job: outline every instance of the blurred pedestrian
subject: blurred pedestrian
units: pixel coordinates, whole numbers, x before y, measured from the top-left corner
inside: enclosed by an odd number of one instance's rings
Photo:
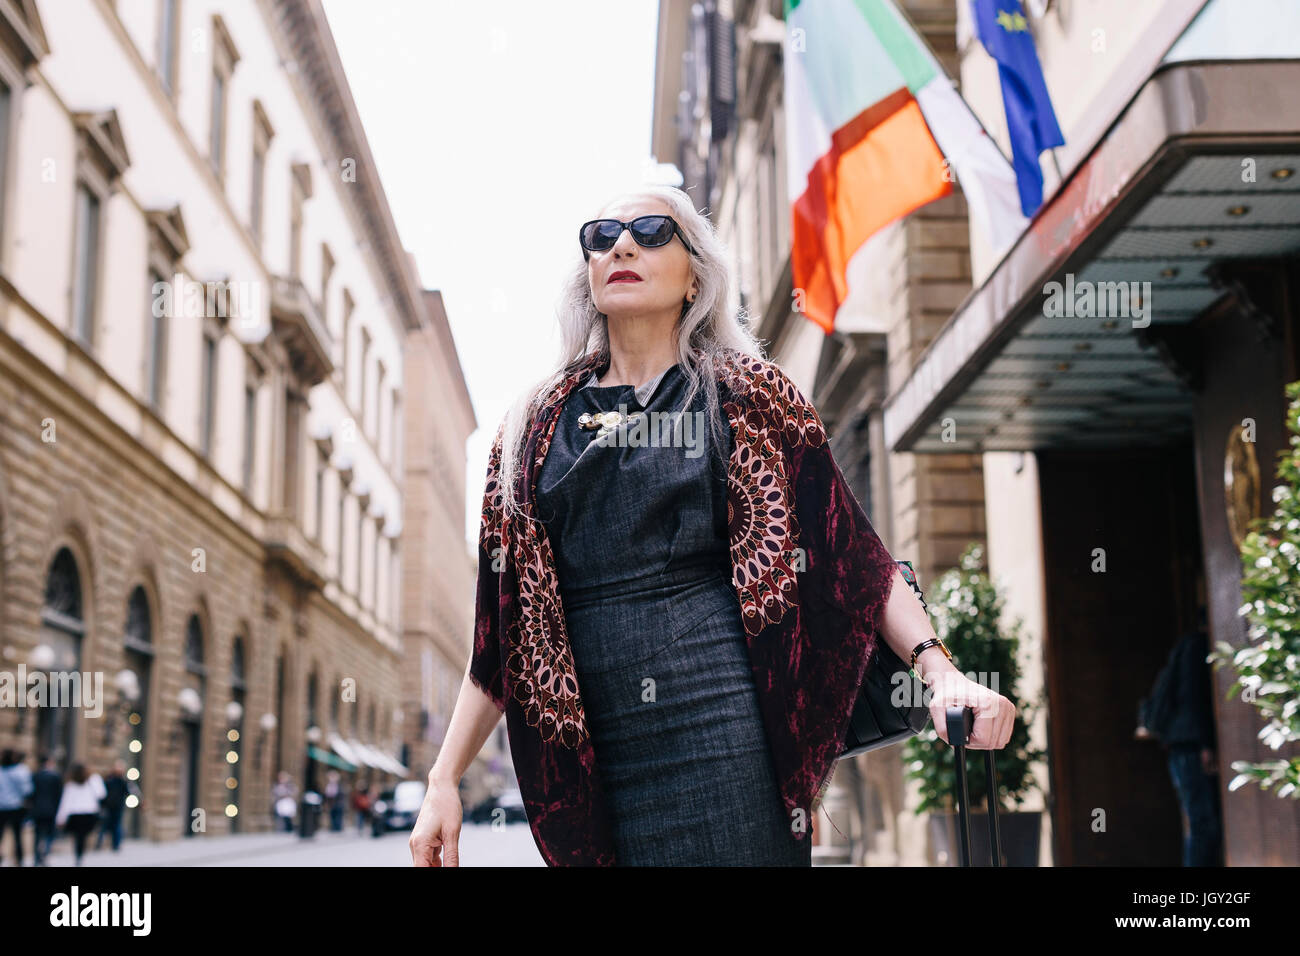
[[[99,850],[103,844],[105,833],[110,834],[113,852],[119,852],[122,838],[122,821],[128,798],[132,792],[132,786],[125,776],[126,766],[123,760],[117,759],[105,781],[106,797],[103,804],[99,831],[94,849]]]
[[[1182,849],[1183,867],[1222,867],[1222,830],[1210,670],[1206,661],[1208,640],[1202,616],[1201,626],[1184,634],[1173,648],[1150,693],[1141,703],[1138,738],[1155,739],[1167,750],[1167,763],[1186,826]]]
[[[36,865],[44,866],[56,833],[56,817],[63,789],[63,782],[53,757],[48,753],[40,756],[39,768],[33,779],[34,787],[30,811],[35,831],[34,852]]]
[[[73,838],[76,865],[80,866],[88,838],[100,816],[102,802],[107,795],[103,779],[97,774],[89,771],[84,763],[76,762],[64,786],[56,817],[56,824],[64,828]]]
[[[288,771],[281,771],[278,776],[276,784],[272,787],[273,811],[285,832],[293,832],[293,820],[296,808],[296,802],[297,789]]]
[[[332,832],[341,832],[343,828],[345,808],[343,787],[341,781],[341,776],[337,770],[331,770],[328,774],[325,789],[325,797],[330,817],[330,827]]]
[[[3,862],[3,840],[5,831],[11,829],[14,836],[16,865],[21,867],[23,863],[22,829],[27,813],[27,802],[33,791],[33,781],[31,773],[25,762],[25,754],[6,747],[0,754],[0,862]]]
[[[371,814],[372,802],[367,784],[361,784],[354,790],[352,798],[352,806],[355,812],[358,834],[364,834]]]

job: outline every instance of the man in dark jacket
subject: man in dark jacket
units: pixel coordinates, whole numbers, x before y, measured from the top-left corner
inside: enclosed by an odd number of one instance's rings
[[[33,777],[33,788],[31,812],[35,830],[35,844],[34,848],[36,865],[43,865],[56,834],[56,817],[63,790],[62,776],[58,773],[54,758],[48,754],[41,757],[39,770]]]
[[[1208,643],[1204,629],[1185,633],[1174,647],[1149,699],[1148,713],[1154,716],[1146,730],[1166,748],[1169,769],[1187,825],[1183,848],[1183,866],[1221,866],[1222,838],[1210,671],[1207,663]]]
[[[120,759],[114,761],[113,769],[104,779],[106,795],[101,804],[101,821],[96,843],[96,851],[102,846],[105,834],[110,834],[113,852],[119,851],[122,837],[122,821],[127,799],[131,792],[131,787],[125,776],[125,762]]]

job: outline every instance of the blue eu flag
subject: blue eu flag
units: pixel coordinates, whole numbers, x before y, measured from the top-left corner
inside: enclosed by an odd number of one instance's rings
[[[1042,151],[1064,143],[1050,100],[1031,35],[1019,0],[972,0],[977,33],[986,51],[997,61],[1022,211],[1026,217],[1032,217],[1042,203],[1043,180],[1038,157]]]

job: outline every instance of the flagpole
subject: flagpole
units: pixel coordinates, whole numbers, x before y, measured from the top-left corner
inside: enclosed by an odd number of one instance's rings
[[[997,140],[989,134],[979,117],[971,107],[955,80],[948,74],[941,61],[923,34],[895,0],[884,0],[899,17],[913,32],[934,61],[939,70],[949,82],[957,93],[959,100],[993,146],[1008,165],[1013,168],[1013,164],[1011,160],[1002,150]],[[969,0],[957,0],[958,4]]]
[[[1063,175],[1057,156],[1056,148],[1054,146],[1048,150],[1059,181],[1064,179]]]

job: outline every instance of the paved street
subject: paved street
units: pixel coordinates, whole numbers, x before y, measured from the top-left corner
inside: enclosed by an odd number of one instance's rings
[[[346,866],[411,866],[407,832],[394,832],[379,838],[358,835],[354,828],[340,833],[322,831],[306,841],[294,833],[266,833],[205,838],[199,837],[162,843],[126,840],[117,854],[108,849],[86,852],[82,866],[107,867],[204,866],[222,867],[277,866],[331,867]],[[460,842],[462,866],[545,866],[526,824],[518,823],[494,830],[490,824],[464,825]],[[47,862],[50,867],[72,867],[73,859],[70,840],[61,836]],[[6,852],[4,863],[12,868],[12,856]],[[24,862],[30,867],[30,852]]]

